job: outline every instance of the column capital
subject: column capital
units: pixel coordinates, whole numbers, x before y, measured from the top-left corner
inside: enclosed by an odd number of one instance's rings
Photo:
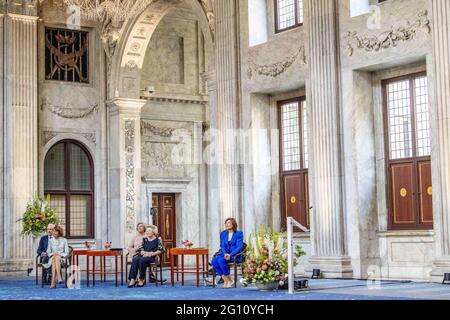
[[[11,13],[3,14],[0,13],[0,17],[3,16],[10,18],[12,20],[30,21],[38,21],[39,19],[39,17],[20,14]]]
[[[106,104],[108,108],[108,112],[111,114],[132,115],[139,116],[143,107],[147,102],[147,100],[141,99],[119,98],[114,98],[114,99],[106,101]]]

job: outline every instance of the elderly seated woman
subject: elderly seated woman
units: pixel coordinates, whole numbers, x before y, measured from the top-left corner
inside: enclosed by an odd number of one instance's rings
[[[158,236],[158,231],[157,227],[152,225],[148,227],[145,233],[143,240],[142,245],[136,252],[133,258],[130,273],[130,279],[129,288],[138,287],[144,287],[146,280],[146,271],[150,264],[155,263],[157,256],[161,255],[164,251],[161,240]]]

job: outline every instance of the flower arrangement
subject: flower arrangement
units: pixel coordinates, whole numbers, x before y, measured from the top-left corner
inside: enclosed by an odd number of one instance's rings
[[[182,243],[182,245],[186,248],[190,249],[192,248],[194,244],[190,241],[188,240],[184,240]]]
[[[287,252],[288,246],[285,232],[276,232],[261,225],[259,232],[251,234],[249,238],[247,250],[247,259],[244,265],[244,275],[243,284],[247,285],[252,283],[257,284],[264,284],[278,282],[282,286],[288,277],[288,265]],[[295,252],[296,258],[303,256],[305,253],[300,246],[297,246]],[[294,265],[298,264],[295,258],[294,260]]]
[[[110,250],[112,247],[112,243],[110,242],[106,242],[104,245],[105,250]]]
[[[92,250],[94,246],[93,244],[87,241],[86,240],[84,244],[87,251],[88,250]]]
[[[58,217],[55,212],[50,206],[50,197],[49,195],[45,198],[43,198],[36,196],[28,203],[25,211],[22,217],[19,221],[22,221],[22,235],[32,235],[36,237],[39,236],[45,232],[48,225],[53,224],[58,225]]]

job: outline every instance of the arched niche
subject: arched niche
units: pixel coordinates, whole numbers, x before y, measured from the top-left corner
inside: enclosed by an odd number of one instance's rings
[[[122,40],[118,43],[112,63],[111,68],[111,73],[108,78],[108,98],[111,99],[116,97],[129,98],[140,98],[139,94],[141,89],[140,76],[148,46],[155,31],[161,21],[175,6],[181,2],[185,2],[191,7],[199,22],[199,26],[203,32],[207,54],[209,58],[209,63],[206,67],[207,73],[214,72],[214,19],[209,0],[176,0],[174,1],[162,0],[153,2],[145,11],[134,20],[129,22],[123,31]]]

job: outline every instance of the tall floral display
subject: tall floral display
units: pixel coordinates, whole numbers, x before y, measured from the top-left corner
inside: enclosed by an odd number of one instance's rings
[[[261,289],[265,289],[272,290],[277,289],[279,285],[283,285],[288,276],[288,259],[287,255],[288,245],[285,233],[277,232],[263,226],[261,226],[259,232],[250,235],[246,254],[247,259],[244,265],[244,284],[254,284]],[[300,246],[297,246],[295,254],[297,259],[305,254]]]
[[[21,220],[22,224],[22,235],[31,235],[37,237],[45,232],[48,225],[51,224],[58,224],[58,217],[55,212],[50,206],[50,196],[45,197],[47,198],[42,198],[35,196],[27,205],[26,211],[25,211]]]

